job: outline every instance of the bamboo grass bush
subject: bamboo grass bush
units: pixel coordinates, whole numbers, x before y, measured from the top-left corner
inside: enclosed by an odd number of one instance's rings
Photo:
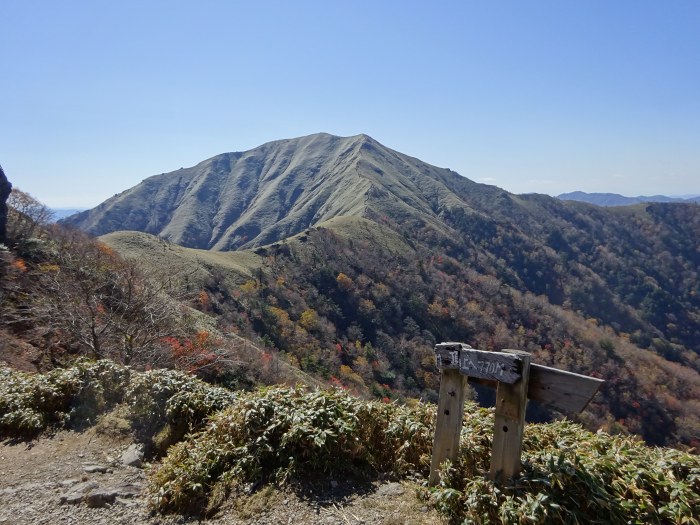
[[[282,483],[315,473],[370,472],[401,476],[411,472],[427,473],[432,437],[433,409],[422,404],[412,409],[396,404],[362,401],[338,390],[308,392],[300,389],[268,388],[257,392],[241,395],[230,407],[211,418],[205,429],[172,448],[162,464],[149,479],[155,507],[162,512],[180,512],[197,514],[215,509],[227,492],[267,481]]]
[[[130,370],[107,360],[95,361],[81,360],[72,367],[63,369],[55,369],[43,374],[31,374],[4,367],[0,369],[0,436],[9,437],[31,437],[49,428],[93,423],[98,415],[121,401],[130,377]]]

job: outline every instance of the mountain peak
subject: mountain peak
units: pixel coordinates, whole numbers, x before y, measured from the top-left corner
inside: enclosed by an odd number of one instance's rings
[[[385,147],[367,134],[342,137],[323,132],[301,137],[269,142],[248,151],[218,155],[189,168],[152,177],[101,204],[96,208],[71,217],[66,222],[97,235],[123,230],[144,231],[188,247],[222,250],[245,248],[271,243],[338,216],[378,217],[389,216],[400,222],[412,219],[444,229],[437,217],[441,199],[454,203],[462,200],[453,191],[467,180],[448,170],[440,169]]]

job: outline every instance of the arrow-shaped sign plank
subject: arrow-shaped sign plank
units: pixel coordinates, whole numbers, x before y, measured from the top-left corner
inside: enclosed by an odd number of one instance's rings
[[[439,343],[435,348],[437,366],[442,371],[429,484],[434,485],[438,482],[440,465],[447,459],[456,462],[458,454],[466,379],[471,378],[497,384],[492,452],[489,478],[497,483],[502,483],[515,478],[521,469],[522,438],[524,429],[527,398],[564,412],[579,413],[584,409],[604,381],[599,379],[530,363],[531,357],[527,352],[506,349],[501,352],[490,352],[474,349],[463,343]]]
[[[554,409],[569,413],[579,413],[583,411],[603,383],[604,380],[531,363],[528,390],[528,398]]]

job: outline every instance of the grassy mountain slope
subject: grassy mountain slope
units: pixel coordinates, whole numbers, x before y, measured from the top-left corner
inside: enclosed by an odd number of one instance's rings
[[[187,275],[195,282],[200,282],[209,275],[206,268],[216,268],[230,275],[239,280],[250,278],[255,270],[259,265],[259,257],[249,251],[227,252],[220,252],[187,248],[163,240],[155,236],[140,232],[120,231],[101,236],[100,240],[117,251],[126,258],[146,260],[149,266],[171,275]]]
[[[265,244],[301,231],[306,227],[338,215],[362,214],[365,194],[369,187],[369,182],[357,174],[355,153],[365,136],[342,138],[321,134],[297,139],[272,142],[247,152],[218,155],[191,168],[150,178],[95,208],[66,221],[94,234],[103,234],[118,230],[138,230],[158,235],[184,246],[222,250]]]
[[[562,206],[544,196],[518,196],[451,177],[446,170],[435,171],[436,204],[410,214],[434,192],[408,175],[383,206],[369,194],[365,204],[367,218],[337,215],[278,242],[232,253],[182,248],[140,231],[106,234],[100,242],[62,227],[37,228],[0,253],[1,329],[43,350],[53,370],[41,376],[0,369],[0,434],[21,437],[59,426],[82,424],[117,405],[139,439],[168,456],[151,476],[150,488],[160,512],[214,512],[229,494],[270,479],[305,481],[320,470],[414,477],[424,475],[434,409],[409,398],[435,399],[439,381],[431,348],[439,340],[462,340],[484,349],[519,348],[532,352],[534,361],[607,379],[605,386],[581,417],[583,424],[615,433],[635,432],[654,444],[700,445],[700,377],[692,341],[696,279],[698,217],[694,207],[654,205],[608,211],[581,204]],[[632,437],[592,434],[566,422],[529,426],[524,445],[525,469],[513,488],[497,488],[483,478],[490,442],[491,416],[471,403],[466,408],[460,461],[443,474],[443,485],[425,496],[453,522],[560,522],[573,516],[581,522],[690,522],[697,519],[697,458],[679,451],[645,447]],[[110,358],[142,368],[165,365],[199,372],[203,378],[244,389],[298,367],[304,371],[295,380],[313,375],[354,393],[384,401],[365,402],[338,392],[310,392],[276,388],[246,394],[204,384],[183,373],[159,369],[144,374],[105,360],[64,367],[76,354]],[[534,406],[530,421],[551,416]],[[687,304],[687,318],[674,309]],[[634,334],[623,331],[636,323],[640,328]]]
[[[185,246],[219,250],[254,247],[276,242],[337,216],[361,216],[387,226],[408,239],[442,251],[486,273],[494,273],[507,285],[547,297],[550,302],[565,306],[616,327],[619,332],[634,334],[638,343],[647,348],[656,343],[656,351],[690,365],[694,356],[685,355],[682,346],[700,353],[700,292],[695,275],[700,264],[700,209],[695,205],[644,204],[628,209],[602,209],[575,202],[564,202],[542,195],[514,195],[492,186],[477,184],[449,170],[438,168],[389,149],[365,135],[343,138],[322,134],[268,143],[248,152],[221,155],[188,169],[154,177],[90,210],[67,221],[95,234],[131,229],[151,233]]]
[[[221,250],[253,247],[277,241],[336,216],[367,216],[375,218],[387,215],[397,220],[418,220],[445,234],[452,233],[440,217],[441,210],[455,206],[470,206],[470,193],[475,189],[485,199],[504,192],[496,188],[475,184],[446,169],[438,168],[385,147],[366,135],[343,138],[324,133],[301,138],[271,142],[247,152],[218,155],[193,167],[149,178],[95,208],[69,218],[65,222],[97,235],[123,230],[144,231],[188,247]]]

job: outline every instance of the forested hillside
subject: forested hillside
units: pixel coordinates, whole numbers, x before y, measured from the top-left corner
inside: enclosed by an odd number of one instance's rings
[[[381,224],[438,255],[448,255],[477,272],[493,276],[506,285],[546,297],[549,302],[611,326],[619,333],[628,333],[635,343],[695,369],[700,345],[700,292],[697,275],[700,264],[700,206],[693,204],[646,204],[625,208],[604,209],[575,202],[565,202],[542,195],[514,195],[493,186],[478,184],[449,170],[438,168],[383,146],[366,135],[346,138],[320,134],[273,142],[247,152],[217,156],[188,169],[152,177],[95,208],[68,219],[68,223],[97,235],[120,230],[143,230],[185,246],[221,250],[258,246],[282,240],[334,217],[347,216],[362,217]]]
[[[342,220],[317,228],[285,242],[256,250],[261,258],[261,268],[241,285],[232,288],[219,278],[205,284],[209,308],[240,333],[259,333],[269,346],[280,350],[284,359],[311,373],[319,375],[358,394],[391,399],[406,396],[435,400],[439,381],[432,348],[437,341],[460,340],[484,349],[518,348],[532,352],[537,362],[603,378],[608,382],[583,417],[592,428],[629,429],[653,443],[694,442],[699,426],[698,398],[700,378],[693,368],[672,362],[651,351],[637,347],[628,335],[618,333],[595,318],[586,318],[566,308],[549,303],[546,298],[502,284],[497,277],[468,268],[455,259],[421,247],[409,247],[400,237],[366,220]]]

